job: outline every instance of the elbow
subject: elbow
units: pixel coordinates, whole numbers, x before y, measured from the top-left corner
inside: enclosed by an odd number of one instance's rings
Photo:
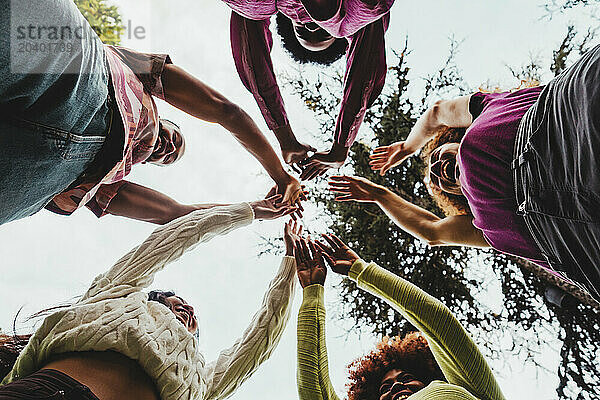
[[[438,129],[444,127],[442,120],[443,109],[445,106],[445,100],[438,100],[429,108],[428,123],[431,127]]]
[[[424,243],[430,247],[434,247],[441,246],[446,244],[442,239],[440,233],[436,228],[435,224],[431,224],[433,225],[423,227],[421,231],[421,239]]]
[[[230,126],[241,119],[246,115],[245,111],[235,104],[227,100],[220,100],[216,106],[218,110],[216,113],[218,116],[218,123],[224,127]]]

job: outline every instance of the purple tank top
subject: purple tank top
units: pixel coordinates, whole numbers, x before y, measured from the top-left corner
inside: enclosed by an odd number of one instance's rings
[[[513,149],[519,124],[526,111],[535,103],[544,87],[540,86],[511,92],[485,94],[477,93],[471,97],[469,108],[474,120],[461,143],[458,156],[461,188],[467,199],[474,217],[473,224],[483,232],[489,244],[497,250],[525,258],[544,266],[543,258],[522,217],[516,214],[517,206],[514,192],[511,165],[513,157]]]

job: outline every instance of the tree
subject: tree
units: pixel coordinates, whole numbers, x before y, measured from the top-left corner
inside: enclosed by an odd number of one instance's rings
[[[116,6],[112,6],[107,4],[106,0],[73,0],[83,15],[87,20],[103,42],[110,45],[118,45],[121,40],[121,36],[124,30],[121,16]]]
[[[552,338],[561,341],[560,353],[562,361],[557,372],[560,380],[557,392],[561,398],[578,399],[593,399],[600,390],[600,373],[596,362],[600,349],[600,313],[591,306],[575,300],[566,308],[557,307],[545,301],[544,290],[557,283],[551,275],[524,261],[491,251],[479,251],[456,247],[428,247],[396,227],[376,206],[335,202],[322,181],[312,184],[311,193],[321,207],[318,219],[330,221],[330,229],[342,238],[363,257],[413,282],[446,304],[469,331],[488,357],[508,363],[518,360],[544,368],[538,356]],[[408,63],[409,53],[407,44],[397,56],[398,62],[390,70],[387,89],[365,118],[365,124],[372,132],[376,145],[386,145],[406,138],[417,118],[439,93],[458,95],[467,91],[454,60],[457,43],[452,40],[449,57],[437,73],[425,78],[425,95],[414,100],[409,94]],[[347,171],[391,188],[406,199],[441,216],[441,211],[432,200],[423,182],[423,161],[414,156],[383,177],[372,172],[368,164],[371,147],[365,143],[356,142],[351,149]],[[384,302],[357,288],[353,282],[345,279],[339,288],[343,302],[336,315],[341,318],[351,318],[357,326],[368,326],[377,335],[403,334],[414,329]],[[315,115],[325,133],[331,131],[340,100],[336,95],[341,92],[341,74],[321,75],[312,81],[309,74],[299,74],[288,81]],[[496,313],[483,303],[488,285],[492,279],[499,279],[503,297],[503,309]],[[559,71],[573,50],[573,30],[569,29],[567,37],[555,55],[553,70]],[[533,63],[522,71],[513,70],[513,74],[533,79],[527,72],[539,72],[541,68]],[[591,301],[583,293],[574,292],[582,302]],[[502,341],[504,350],[497,345]]]

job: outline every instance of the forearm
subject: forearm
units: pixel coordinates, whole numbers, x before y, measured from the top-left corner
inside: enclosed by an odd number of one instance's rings
[[[477,347],[461,324],[444,304],[415,285],[400,277],[372,263],[368,264],[362,260],[357,260],[350,270],[349,277],[357,282],[359,287],[386,301],[420,331],[426,335],[430,347],[448,382],[467,388],[471,393],[482,399],[505,399],[487,363]]]
[[[152,234],[142,243],[134,248],[120,259],[108,272],[96,278],[92,286],[81,301],[97,295],[109,296],[108,289],[113,288],[118,291],[120,295],[125,295],[124,291],[132,292],[148,286],[152,283],[155,273],[164,268],[167,264],[176,260],[186,251],[199,243],[205,242],[216,236],[225,234],[242,226],[249,225],[254,220],[254,214],[251,206],[246,203],[195,211],[154,230]]]
[[[284,169],[275,152],[266,138],[252,119],[246,112],[219,93],[177,66],[170,65],[165,68],[163,75],[163,81],[166,102],[197,118],[210,122],[217,123],[232,133],[236,140],[258,160],[272,178],[278,183],[287,181],[290,177]]]
[[[406,148],[411,150],[414,153],[420,150],[428,141],[432,139],[435,135],[443,126],[438,119],[439,109],[439,105],[436,104],[428,109],[417,121],[411,130],[405,142]]]
[[[325,324],[324,289],[322,285],[314,284],[303,289],[303,301],[298,314],[297,333],[297,385],[300,400],[329,400],[338,398],[334,390],[329,377],[325,330]]]
[[[255,157],[272,179],[277,183],[285,183],[290,181],[291,177],[285,170],[278,156],[267,139],[255,123],[247,113],[239,108],[235,108],[227,120],[223,122],[222,126],[229,130],[240,144]]]
[[[386,188],[382,188],[374,196],[376,203],[388,216],[397,225],[405,231],[416,238],[424,241],[431,245],[436,244],[437,237],[435,229],[435,224],[442,220],[434,214],[420,207],[409,202]]]
[[[294,277],[296,265],[293,257],[284,257],[278,272],[269,285],[269,289],[265,295],[260,309],[254,316],[249,326],[238,340],[228,349],[221,351],[218,358],[207,366],[203,372],[206,378],[207,390],[204,398],[205,400],[226,398],[235,392],[258,368],[262,363],[268,359],[277,346],[289,319],[296,285]]]
[[[109,204],[106,212],[110,214],[162,225],[166,224],[184,215],[196,210],[212,208],[218,206],[225,206],[229,204],[205,204],[185,205],[180,203],[168,196],[155,190],[128,181],[119,191]]]

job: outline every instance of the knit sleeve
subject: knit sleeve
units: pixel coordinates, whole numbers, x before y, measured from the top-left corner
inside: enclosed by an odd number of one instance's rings
[[[238,340],[229,348],[221,351],[217,359],[206,366],[202,372],[207,386],[203,400],[216,399],[223,399],[233,394],[258,368],[265,361],[269,359],[279,342],[289,319],[295,288],[295,258],[285,256],[277,274],[271,282],[262,302],[261,307],[252,319],[251,323]]]
[[[328,358],[326,345],[325,324],[324,287],[318,284],[305,287],[303,293],[303,301],[298,315],[297,336],[297,385],[300,400],[339,400],[329,378]]]
[[[446,306],[413,284],[372,263],[367,265],[363,260],[358,260],[351,268],[349,276],[358,283],[359,287],[383,299],[399,312],[425,335],[434,356],[449,383],[466,388],[472,395],[482,400],[500,400],[505,399],[497,382],[490,368],[477,347],[458,320],[454,317]]]
[[[80,302],[90,301],[91,297],[95,300],[125,296],[148,286],[153,282],[154,275],[168,264],[180,258],[183,253],[200,243],[205,242],[218,235],[223,235],[237,228],[250,224],[254,220],[253,211],[249,204],[244,203],[236,205],[224,206],[195,211],[155,230],[143,243],[133,249],[119,260],[109,271],[97,277]]]

